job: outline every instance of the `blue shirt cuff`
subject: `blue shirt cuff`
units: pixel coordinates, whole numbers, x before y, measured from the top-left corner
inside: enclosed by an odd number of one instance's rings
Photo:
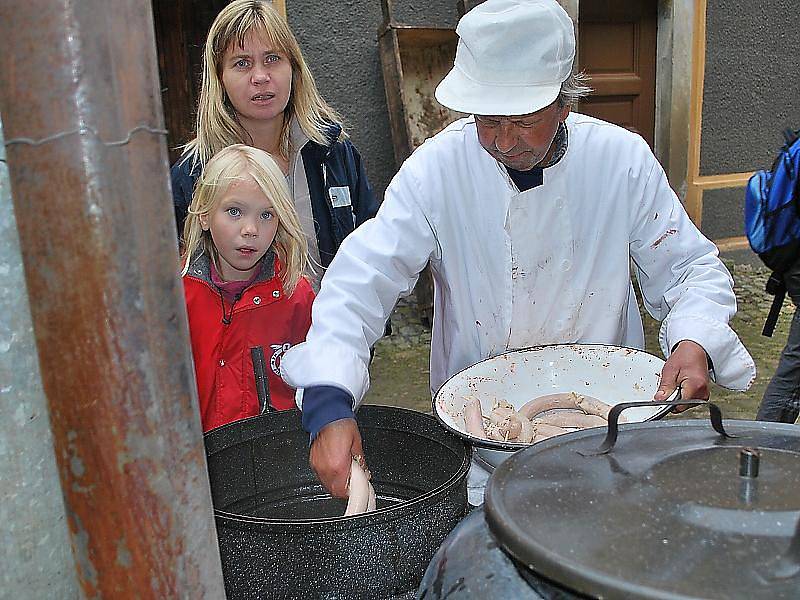
[[[352,409],[353,399],[349,393],[337,387],[331,386],[313,386],[304,389],[302,405],[302,426],[310,435],[312,443],[321,429],[333,421],[355,417]]]

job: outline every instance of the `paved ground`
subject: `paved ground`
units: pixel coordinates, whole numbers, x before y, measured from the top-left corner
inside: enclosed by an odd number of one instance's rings
[[[787,299],[773,338],[761,337],[761,330],[772,299],[763,290],[768,273],[749,250],[726,254],[723,258],[734,276],[738,301],[738,312],[732,325],[755,359],[758,369],[758,377],[750,391],[742,393],[731,392],[715,386],[712,392],[713,398],[721,404],[726,417],[748,419],[754,417],[765,387],[773,373],[785,341],[794,307]],[[430,397],[428,385],[428,358],[430,334],[420,323],[412,304],[401,302],[393,317],[394,333],[377,344],[375,359],[372,366],[372,387],[365,400],[370,403],[402,406],[424,411],[430,411]],[[647,316],[645,324],[648,350],[660,356],[656,340],[659,323]],[[686,416],[704,416],[700,411],[689,411]]]

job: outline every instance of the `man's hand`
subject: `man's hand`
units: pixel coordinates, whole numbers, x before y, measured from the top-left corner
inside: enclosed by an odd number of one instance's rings
[[[323,485],[334,497],[347,498],[349,493],[347,487],[351,464],[353,456],[363,456],[361,437],[355,419],[340,419],[330,423],[322,428],[312,444],[310,451],[310,465]]]
[[[705,350],[697,343],[687,340],[683,340],[676,347],[666,362],[662,370],[660,386],[653,399],[659,401],[664,400],[680,386],[682,399],[691,399],[708,400],[710,395],[708,384],[709,380],[708,371],[708,360]],[[675,412],[681,412],[690,407],[686,406],[679,406],[675,408]]]

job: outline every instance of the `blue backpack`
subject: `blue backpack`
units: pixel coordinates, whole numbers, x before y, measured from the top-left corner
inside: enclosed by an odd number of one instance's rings
[[[800,132],[787,129],[784,133],[786,142],[769,170],[758,171],[749,180],[745,194],[745,232],[752,249],[772,272],[766,286],[767,292],[775,296],[762,333],[766,336],[772,335],[786,292],[783,275],[794,263],[800,254]]]

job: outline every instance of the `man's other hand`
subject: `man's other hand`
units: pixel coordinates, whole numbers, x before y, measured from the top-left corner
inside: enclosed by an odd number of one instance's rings
[[[704,349],[694,341],[682,340],[675,348],[662,369],[660,386],[654,397],[655,401],[663,401],[671,395],[679,386],[681,390],[681,398],[689,400],[708,400],[710,395],[709,387],[708,358]],[[675,408],[675,412],[681,412],[690,407],[683,405]]]

